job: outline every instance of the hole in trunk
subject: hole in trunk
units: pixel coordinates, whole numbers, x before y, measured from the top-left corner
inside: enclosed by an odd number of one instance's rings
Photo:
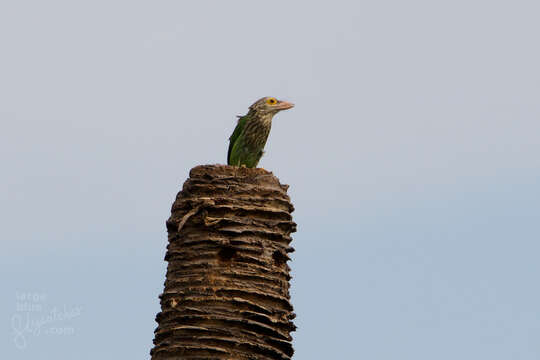
[[[233,247],[229,246],[224,246],[218,253],[219,260],[222,261],[231,261],[236,255],[237,251]]]
[[[277,250],[273,252],[272,257],[274,261],[277,266],[281,266],[286,263],[286,262],[288,259],[288,257],[278,250]]]

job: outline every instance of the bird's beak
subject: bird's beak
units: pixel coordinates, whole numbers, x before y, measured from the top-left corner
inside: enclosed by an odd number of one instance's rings
[[[276,107],[277,109],[282,110],[286,110],[291,108],[294,107],[294,104],[290,102],[284,101],[279,101]]]

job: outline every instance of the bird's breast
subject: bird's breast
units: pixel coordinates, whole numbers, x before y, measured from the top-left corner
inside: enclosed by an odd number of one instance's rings
[[[263,148],[267,140],[271,127],[271,120],[266,120],[256,119],[258,120],[253,120],[246,124],[244,133],[246,144],[251,148]]]

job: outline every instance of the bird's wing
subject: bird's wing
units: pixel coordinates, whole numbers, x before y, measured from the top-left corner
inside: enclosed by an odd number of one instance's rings
[[[241,116],[243,117],[239,117],[237,125],[229,139],[230,142],[229,145],[227,158],[228,164],[231,164],[231,154],[235,143],[242,132],[244,127],[247,120],[247,116]]]

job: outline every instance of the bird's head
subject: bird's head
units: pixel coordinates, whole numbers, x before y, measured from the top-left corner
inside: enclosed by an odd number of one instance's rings
[[[286,110],[295,107],[293,103],[277,99],[273,97],[263,97],[255,102],[250,106],[250,110],[255,112],[261,115],[274,115],[278,112],[282,110]]]

